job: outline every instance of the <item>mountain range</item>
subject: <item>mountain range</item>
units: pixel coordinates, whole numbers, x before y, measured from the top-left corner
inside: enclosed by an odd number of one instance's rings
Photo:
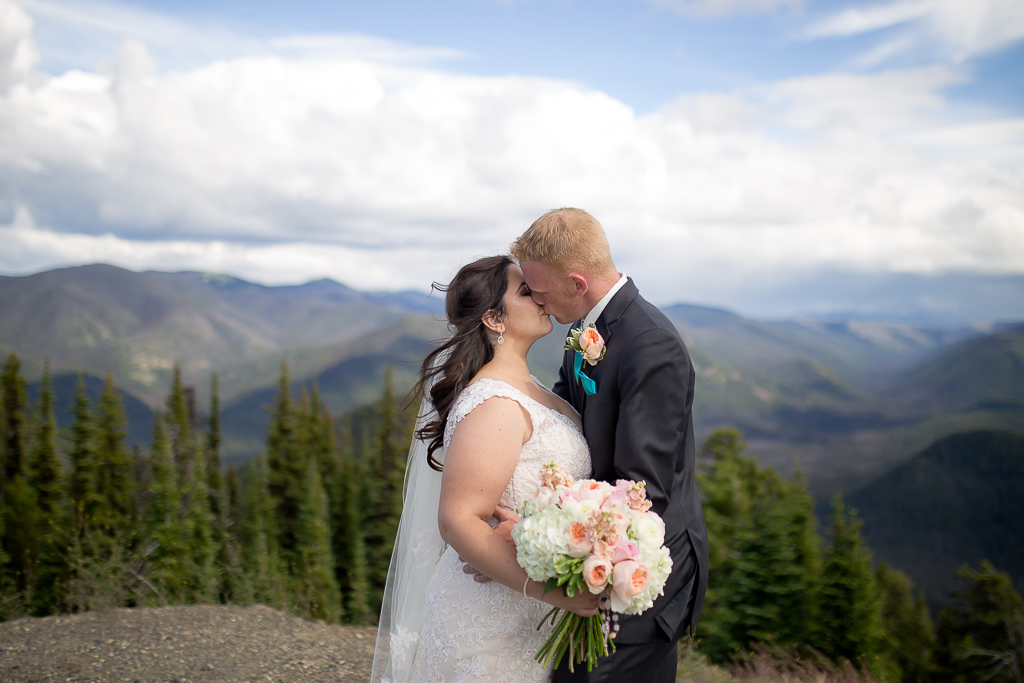
[[[1015,548],[1024,514],[1017,501],[1024,463],[1024,324],[986,324],[956,328],[908,322],[861,319],[753,320],[719,309],[680,304],[662,308],[686,340],[697,374],[694,415],[698,441],[719,425],[743,429],[751,456],[789,475],[797,466],[806,474],[823,520],[832,494],[841,491],[864,520],[864,535],[877,557],[911,573],[936,608],[948,605],[953,572],[961,563],[989,559],[1024,587],[1024,559]],[[107,371],[113,376],[126,407],[130,445],[147,446],[155,412],[165,399],[176,364],[195,393],[200,412],[208,410],[210,375],[218,372],[224,461],[244,462],[262,450],[284,360],[296,391],[315,382],[323,401],[338,415],[378,399],[389,366],[400,394],[412,385],[420,360],[445,332],[441,296],[360,292],[333,281],[320,280],[297,286],[268,287],[217,274],[136,272],[94,264],[19,277],[0,277],[0,352],[17,352],[34,397],[45,359],[50,361],[59,424],[69,426],[74,388],[81,376],[90,399],[98,397]],[[548,386],[555,380],[566,328],[558,327],[531,350],[531,370]]]
[[[211,371],[219,374],[225,460],[243,461],[260,451],[283,359],[296,387],[316,380],[322,397],[336,414],[374,400],[381,390],[386,366],[393,368],[398,391],[407,390],[432,341],[445,336],[442,297],[411,293],[363,293],[328,279],[295,286],[267,287],[220,274],[133,272],[106,265],[92,265],[0,279],[0,352],[17,352],[30,379],[38,379],[44,359],[49,359],[58,388],[75,384],[61,376],[80,373],[100,377],[110,371],[119,389],[139,402],[131,417],[133,438],[145,438],[151,426],[151,410],[161,405],[177,363],[187,384],[195,386],[200,408],[207,406]],[[863,486],[947,435],[976,428],[1024,432],[1024,325],[992,324],[955,328],[893,321],[815,319],[753,320],[719,309],[680,304],[663,308],[686,340],[698,374],[694,414],[699,439],[719,425],[742,428],[751,454],[786,473],[799,465],[818,499]],[[533,373],[549,385],[555,380],[565,328],[560,328],[537,343],[530,355]]]
[[[876,556],[911,575],[924,590],[935,608],[952,604],[951,591],[964,588],[953,574],[962,563],[978,568],[982,560],[989,560],[996,569],[1011,574],[1018,591],[1024,592],[1024,519],[1024,439],[1021,435],[998,431],[973,431],[947,436],[863,488],[846,496],[846,504],[857,511],[864,524],[862,534]]]

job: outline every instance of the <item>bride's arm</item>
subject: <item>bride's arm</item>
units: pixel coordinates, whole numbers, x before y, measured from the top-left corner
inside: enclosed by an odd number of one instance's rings
[[[585,616],[597,613],[597,597],[586,592],[569,599],[560,590],[543,595],[543,583],[527,579],[526,573],[517,563],[515,549],[487,524],[517,466],[522,444],[529,438],[531,427],[528,418],[517,402],[502,397],[492,397],[470,412],[459,424],[446,451],[438,514],[439,533],[467,562],[487,576],[516,591],[522,591],[525,582],[528,595]]]

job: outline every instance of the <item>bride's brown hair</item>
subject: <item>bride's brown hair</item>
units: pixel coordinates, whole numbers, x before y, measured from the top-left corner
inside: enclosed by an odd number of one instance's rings
[[[457,397],[482,367],[494,358],[494,350],[490,332],[483,322],[483,318],[494,315],[501,319],[506,313],[504,298],[507,290],[509,267],[515,263],[510,256],[502,255],[483,258],[462,267],[447,287],[434,282],[433,288],[446,293],[445,306],[450,337],[424,358],[418,379],[410,395],[414,401],[427,395],[436,410],[437,418],[427,422],[415,433],[415,437],[427,443],[428,463],[436,471],[442,471],[442,463],[433,456],[443,445],[444,432],[449,412]]]

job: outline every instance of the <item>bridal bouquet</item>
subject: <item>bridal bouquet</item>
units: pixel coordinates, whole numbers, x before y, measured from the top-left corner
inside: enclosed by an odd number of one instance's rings
[[[570,671],[574,662],[586,662],[590,671],[599,657],[613,652],[618,617],[612,613],[639,614],[652,606],[655,598],[662,594],[672,567],[670,552],[664,545],[665,526],[660,517],[650,510],[644,484],[620,479],[615,485],[593,480],[575,481],[556,464],[552,463],[543,467],[541,486],[533,497],[522,502],[517,510],[521,518],[512,531],[519,563],[531,579],[546,582],[545,592],[561,587],[569,597],[586,590],[606,596],[606,609],[592,617],[581,617],[568,611],[559,617],[559,608],[553,608],[537,627],[550,620],[555,626],[552,634],[534,657],[546,665],[555,659],[555,667],[568,652]]]

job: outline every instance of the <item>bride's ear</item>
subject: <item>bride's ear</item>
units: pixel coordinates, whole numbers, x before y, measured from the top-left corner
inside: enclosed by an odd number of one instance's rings
[[[491,310],[485,314],[481,320],[482,324],[494,333],[499,334],[505,332],[505,325],[497,311]]]

